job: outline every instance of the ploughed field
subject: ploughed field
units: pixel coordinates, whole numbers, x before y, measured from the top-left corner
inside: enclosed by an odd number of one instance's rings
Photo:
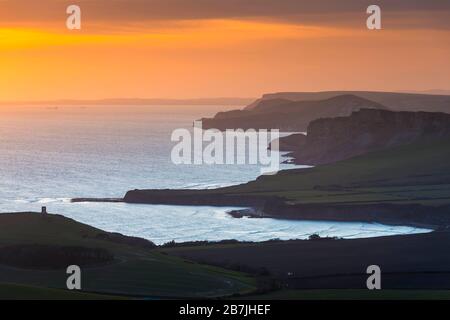
[[[303,291],[298,298],[308,298],[306,292],[310,292],[312,298],[326,297],[326,289],[346,289],[340,292],[341,297],[348,297],[345,290],[367,290],[366,283],[369,276],[366,272],[368,265],[378,265],[381,270],[381,283],[383,289],[398,290],[428,290],[450,290],[450,256],[447,249],[450,244],[450,233],[446,231],[421,234],[345,240],[339,239],[332,239],[277,241],[263,243],[243,244],[209,245],[159,249],[171,255],[217,266],[246,270],[254,270],[276,279],[280,285],[280,289],[289,290],[319,290],[317,291]],[[412,297],[410,293],[403,298]],[[317,294],[320,290],[324,295]],[[364,294],[360,297],[369,297]],[[447,291],[446,296],[450,298]]]

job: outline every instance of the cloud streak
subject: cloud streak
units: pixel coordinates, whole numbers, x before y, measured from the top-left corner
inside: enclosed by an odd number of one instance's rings
[[[329,0],[319,0],[315,1],[305,0],[79,0],[75,2],[82,7],[84,21],[91,24],[125,24],[141,24],[145,26],[163,21],[218,19],[241,19],[264,20],[307,25],[350,26],[361,24],[366,16],[365,10],[367,6],[375,2],[371,0],[347,0],[343,1]],[[375,1],[383,10],[384,26],[392,28],[450,29],[450,2],[446,0],[379,0]],[[51,23],[58,23],[65,19],[65,7],[72,2],[61,0],[42,0],[38,1],[20,0],[0,0],[0,22],[4,25]]]

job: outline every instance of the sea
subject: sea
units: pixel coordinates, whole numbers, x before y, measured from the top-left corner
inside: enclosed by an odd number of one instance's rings
[[[148,239],[159,245],[173,240],[177,242],[206,240],[213,241],[232,239],[244,241],[264,241],[272,239],[304,239],[313,234],[346,238],[362,238],[427,232],[431,230],[404,226],[388,226],[374,223],[315,221],[299,221],[271,219],[232,218],[227,212],[238,208],[230,208],[199,206],[146,205],[118,203],[72,203],[69,199],[79,197],[112,198],[122,198],[127,190],[138,189],[195,188],[215,188],[248,182],[258,177],[261,170],[260,165],[175,165],[171,159],[171,151],[176,143],[171,140],[172,131],[182,128],[191,130],[193,121],[232,108],[220,106],[105,106],[64,105],[58,106],[34,105],[27,106],[3,105],[0,109],[0,212],[40,211],[42,206],[46,206],[49,213],[62,215],[104,230]],[[281,164],[281,169],[291,169],[296,166],[290,164]]]

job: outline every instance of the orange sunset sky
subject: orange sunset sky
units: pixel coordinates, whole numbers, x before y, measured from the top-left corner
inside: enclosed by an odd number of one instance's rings
[[[344,1],[328,0],[319,1],[299,0],[95,0],[83,1],[44,0],[39,1],[17,0],[0,0],[0,101],[18,101],[65,99],[145,98],[253,97],[269,92],[281,91],[356,90],[407,90],[450,89],[450,0],[425,1],[403,0],[375,1],[353,0]],[[71,4],[80,5],[82,12],[82,31],[70,31],[66,29],[66,7]],[[371,31],[366,28],[366,7],[371,4],[378,4],[382,10],[382,30]]]

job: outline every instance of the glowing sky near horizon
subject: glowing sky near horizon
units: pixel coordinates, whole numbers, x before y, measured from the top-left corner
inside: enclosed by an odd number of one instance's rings
[[[0,100],[98,99],[123,97],[160,98],[181,98],[231,96],[255,97],[267,92],[281,91],[354,90],[411,90],[450,89],[450,8],[444,1],[381,1],[383,17],[383,31],[369,31],[366,27],[365,1],[350,0],[340,8],[328,0],[323,0],[323,6],[311,5],[308,1],[272,0],[229,0],[227,5],[215,0],[151,0],[77,1],[82,9],[82,31],[69,31],[65,27],[67,1],[47,0],[32,3],[22,0],[0,0]]]

